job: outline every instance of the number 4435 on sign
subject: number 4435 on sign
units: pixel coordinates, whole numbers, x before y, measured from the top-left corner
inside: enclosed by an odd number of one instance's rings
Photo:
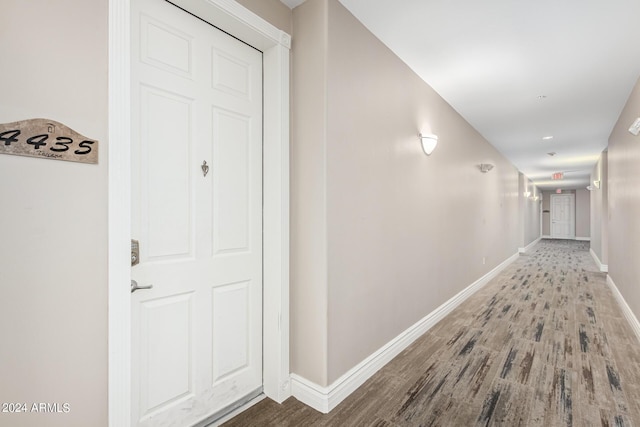
[[[7,154],[87,163],[98,163],[98,141],[86,137],[63,124],[52,120],[44,119],[31,119],[10,123],[0,124],[0,154]]]

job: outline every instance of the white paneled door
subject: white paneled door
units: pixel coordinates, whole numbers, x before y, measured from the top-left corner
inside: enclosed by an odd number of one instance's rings
[[[575,239],[575,199],[573,194],[551,194],[551,238],[570,239]]]
[[[140,287],[154,286],[132,292],[132,426],[189,426],[213,415],[248,396],[259,393],[262,387],[262,57],[261,53],[163,0],[134,0],[132,4],[132,232],[140,247],[139,264],[132,267],[132,277]]]

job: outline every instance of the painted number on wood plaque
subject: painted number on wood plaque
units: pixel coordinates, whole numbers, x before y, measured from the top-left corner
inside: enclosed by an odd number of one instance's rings
[[[52,159],[88,163],[98,163],[98,141],[86,137],[61,123],[46,119],[30,119],[11,123],[0,124],[0,154],[6,154],[35,157],[40,157]]]

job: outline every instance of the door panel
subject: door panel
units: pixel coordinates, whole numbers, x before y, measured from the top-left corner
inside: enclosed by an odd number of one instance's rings
[[[154,19],[146,15],[142,14],[140,17],[141,62],[142,61],[171,73],[191,78],[193,77],[192,73],[193,67],[192,46],[193,36],[182,32],[165,23]]]
[[[251,130],[251,118],[215,108],[213,114],[214,141],[220,141],[214,146],[213,155],[214,159],[228,159],[228,161],[220,162],[220,166],[214,171],[214,193],[218,196],[214,197],[213,216],[213,238],[214,254],[217,254],[250,250],[249,245],[250,221],[250,213],[253,207],[251,197],[251,163],[246,161],[252,157],[250,152]]]
[[[192,369],[191,363],[193,359],[192,300],[193,294],[189,293],[145,302],[141,304],[140,316],[141,320],[141,351],[142,369],[147,371],[141,375],[149,380],[141,383],[141,406],[143,414],[148,414],[173,402],[193,394]]]
[[[144,235],[140,236],[146,245],[148,261],[159,258],[192,255],[192,225],[193,211],[191,189],[191,151],[192,100],[157,89],[141,86],[141,93],[141,151],[144,158],[140,162],[142,177],[142,215],[146,220]],[[158,123],[170,123],[170,126],[162,126]]]
[[[251,339],[248,335],[250,320],[250,282],[246,281],[215,287],[212,291],[215,316],[213,320],[213,340],[215,350],[213,356],[213,370],[212,383],[214,384],[222,380],[226,377],[240,370],[249,366],[251,349],[249,344]]]
[[[132,195],[132,238],[140,240],[140,264],[132,268],[132,276],[141,286],[153,284],[153,288],[132,293],[132,424],[138,426],[193,425],[261,388],[262,380],[262,59],[261,53],[162,0],[134,0],[132,6],[133,98]],[[209,168],[205,174],[204,161]]]
[[[213,47],[212,52],[212,62],[213,66],[212,81],[212,88],[228,93],[230,95],[250,101],[252,96],[253,88],[251,76],[254,71],[251,63],[243,61],[236,57],[228,55],[222,50]]]

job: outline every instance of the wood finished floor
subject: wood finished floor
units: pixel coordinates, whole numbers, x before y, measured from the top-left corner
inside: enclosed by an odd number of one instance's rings
[[[588,242],[542,240],[539,244],[508,267],[498,276],[400,354],[329,414],[321,414],[290,397],[282,406],[266,399],[224,424],[225,427],[246,426],[590,426],[616,427],[640,425],[640,344],[622,314],[606,282],[606,275],[598,271],[588,251]]]

